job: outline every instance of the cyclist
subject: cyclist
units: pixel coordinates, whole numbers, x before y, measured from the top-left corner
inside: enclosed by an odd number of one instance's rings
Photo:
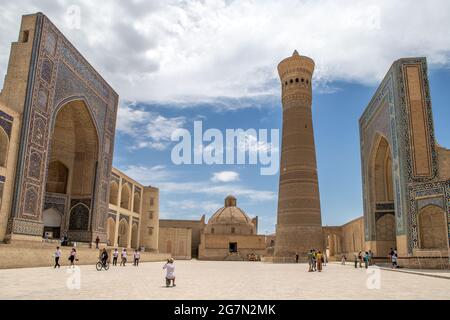
[[[108,254],[106,249],[103,249],[102,253],[101,254],[101,261],[103,266],[105,267],[107,263],[108,258]]]

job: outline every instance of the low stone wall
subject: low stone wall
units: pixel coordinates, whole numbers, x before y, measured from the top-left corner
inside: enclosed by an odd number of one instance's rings
[[[440,256],[438,257],[413,257],[403,258],[399,257],[398,261],[398,265],[401,267],[411,269],[433,269],[450,270],[450,261],[448,256],[444,257]]]
[[[56,247],[45,245],[28,248],[22,246],[4,245],[0,245],[0,269],[26,268],[41,267],[52,267],[54,264],[54,260],[53,256]],[[99,250],[87,248],[77,248],[77,258],[79,261],[75,264],[84,265],[95,265],[99,259]],[[161,254],[145,252],[142,252],[140,262],[155,262],[164,261],[169,258],[169,254]],[[62,255],[60,259],[60,264],[62,267],[71,264],[68,260],[69,254],[70,256],[71,247],[61,247]],[[133,263],[133,251],[129,251],[128,256],[128,262]]]

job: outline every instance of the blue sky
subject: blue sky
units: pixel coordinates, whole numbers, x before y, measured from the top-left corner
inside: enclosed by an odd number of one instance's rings
[[[295,49],[315,60],[314,118],[323,219],[324,224],[338,225],[362,215],[358,119],[393,61],[402,57],[423,56],[428,58],[437,139],[444,146],[450,147],[450,135],[446,125],[449,119],[450,47],[450,0],[421,1],[409,0],[282,0],[154,0],[104,0],[101,6],[93,0],[23,0],[0,2],[0,88],[6,73],[11,42],[17,41],[21,15],[39,12],[45,13],[121,96],[114,165],[142,183],[161,188],[161,213],[164,218],[198,219],[203,214],[210,215],[223,204],[223,199],[229,194],[237,195],[240,206],[250,215],[260,217],[260,233],[273,232],[276,221],[278,176],[261,176],[258,166],[175,166],[170,162],[171,134],[179,128],[192,129],[194,120],[202,120],[205,128],[229,129],[244,128],[277,129],[281,124],[280,88],[276,67],[283,58],[290,56]]]
[[[119,131],[117,135],[114,165],[124,171],[146,183],[161,187],[161,214],[163,218],[198,219],[205,213],[208,217],[223,205],[223,200],[229,193],[238,196],[238,205],[251,216],[260,216],[260,233],[273,232],[276,224],[277,198],[279,175],[271,176],[260,176],[259,165],[188,165],[174,166],[171,161],[171,149],[175,144],[163,139],[151,138],[150,141],[162,141],[166,147],[162,150],[144,148],[134,149],[130,146],[136,145],[132,135]],[[335,88],[333,93],[314,92],[313,115],[315,131],[323,221],[324,225],[340,225],[362,215],[361,171],[360,162],[358,120],[377,87],[345,82],[329,82],[330,87]],[[209,128],[216,128],[224,132],[228,129],[277,129],[281,128],[281,106],[278,95],[254,101],[247,100],[248,107],[231,110],[218,107],[214,104],[203,104],[187,107],[177,104],[134,104],[129,108],[151,114],[152,119],[163,117],[168,124],[173,119],[182,119],[182,127],[193,132],[193,121],[201,119],[205,130]],[[448,127],[450,94],[448,87],[450,80],[450,70],[443,68],[429,70],[436,135],[441,146],[450,146],[450,134]],[[236,172],[239,176],[239,181],[223,182],[212,182],[214,174],[223,171]]]

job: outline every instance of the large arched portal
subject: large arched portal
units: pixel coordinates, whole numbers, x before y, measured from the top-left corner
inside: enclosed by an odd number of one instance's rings
[[[372,189],[371,196],[371,201],[372,215],[371,220],[374,224],[373,227],[375,232],[376,247],[373,249],[378,256],[387,256],[391,248],[396,248],[396,231],[395,210],[392,171],[392,159],[390,146],[386,138],[380,136],[372,152],[373,157],[369,171],[369,176],[371,180],[371,184]]]
[[[83,101],[77,100],[68,103],[61,107],[56,115],[51,138],[51,143],[46,190],[47,196],[57,194],[59,198],[66,198],[65,215],[69,214],[63,227],[64,231],[73,231],[69,238],[76,241],[89,241],[87,236],[82,236],[83,232],[89,232],[94,197],[99,145],[98,133],[89,109]]]

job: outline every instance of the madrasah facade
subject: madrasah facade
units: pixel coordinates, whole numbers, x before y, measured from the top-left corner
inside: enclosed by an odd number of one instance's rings
[[[283,89],[284,124],[284,164],[292,170],[281,177],[277,232],[282,232],[282,238],[258,235],[258,219],[249,217],[237,204],[237,199],[231,196],[225,198],[225,206],[217,211],[207,223],[204,216],[199,221],[159,220],[159,191],[156,187],[144,186],[112,167],[119,96],[114,90],[43,13],[38,13],[22,17],[18,41],[12,44],[7,73],[0,96],[0,240],[12,246],[42,242],[43,237],[56,238],[66,235],[73,242],[92,245],[98,237],[102,246],[132,248],[189,259],[193,257],[212,260],[245,260],[255,256],[265,261],[292,262],[294,252],[304,254],[309,247],[298,239],[314,239],[314,246],[327,252],[330,257],[371,249],[379,259],[385,259],[389,248],[397,248],[401,265],[414,267],[418,262],[434,268],[448,259],[450,224],[450,151],[437,143],[434,133],[426,58],[401,59],[392,66],[360,120],[361,151],[364,199],[364,216],[341,227],[322,227],[314,141],[307,146],[302,143],[302,136],[312,136],[312,122],[306,117],[305,133],[298,132],[289,115],[302,119],[302,114],[311,110],[313,60],[295,53],[279,66]],[[309,171],[315,179],[308,180],[301,168],[302,152],[297,159],[291,155],[288,143],[311,151]],[[316,186],[310,196],[317,204],[310,213],[307,199],[293,188]],[[293,173],[297,178],[292,185]]]

